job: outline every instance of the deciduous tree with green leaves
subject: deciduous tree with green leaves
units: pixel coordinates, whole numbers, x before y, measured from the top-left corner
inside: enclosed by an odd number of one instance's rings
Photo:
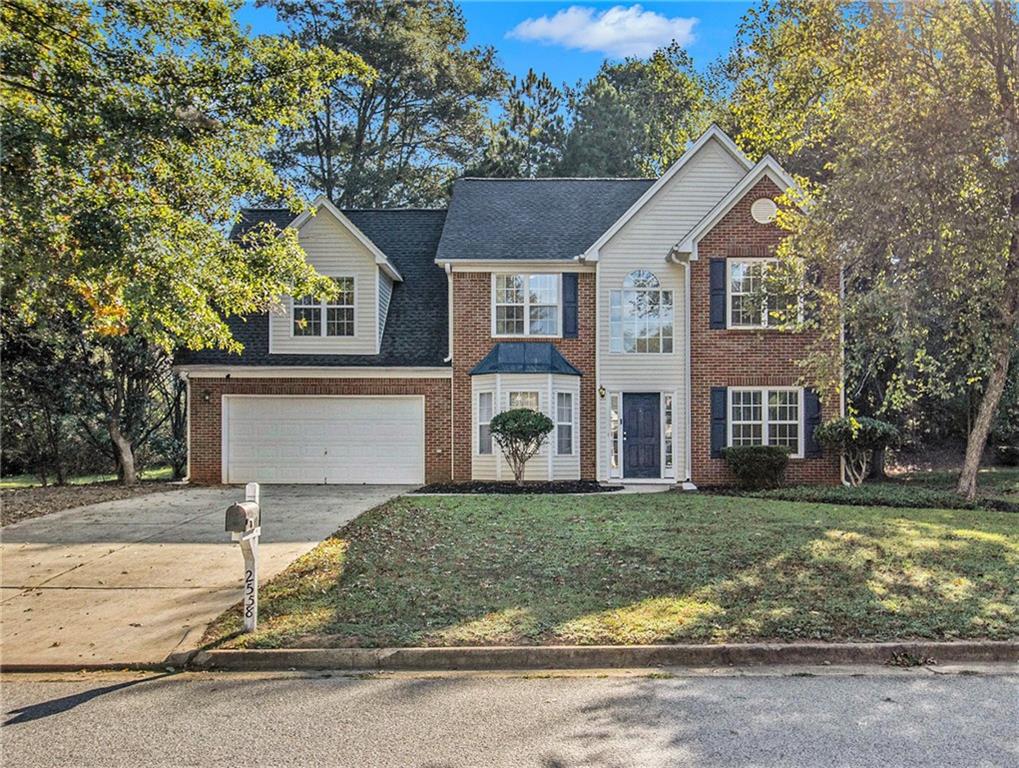
[[[280,130],[297,128],[321,101],[332,82],[341,77],[371,78],[372,70],[353,54],[269,37],[249,38],[233,20],[241,0],[5,0],[0,6],[0,142],[3,303],[28,324],[65,316],[75,319],[92,349],[103,352],[102,339],[127,339],[168,352],[176,347],[240,349],[223,318],[264,311],[278,303],[280,295],[332,295],[333,285],[308,265],[293,233],[258,227],[241,244],[225,237],[240,200],[271,196],[299,209],[301,202],[263,157]],[[107,419],[114,444],[124,432],[123,398],[112,397]],[[135,481],[129,444],[117,458],[124,482]],[[116,377],[112,356],[95,354],[91,363]]]
[[[1010,359],[1019,342],[1019,16],[1015,2],[920,2],[901,5],[784,1],[751,19],[734,93],[739,140],[754,152],[766,149],[793,160],[794,167],[813,170],[813,178],[804,178],[804,209],[786,211],[780,221],[793,232],[779,251],[786,264],[800,263],[843,275],[844,297],[834,288],[817,292],[824,340],[806,363],[818,379],[841,384],[843,362],[829,353],[843,327],[848,341],[844,374],[853,385],[880,373],[884,408],[893,411],[921,398],[954,397],[976,388],[980,402],[970,428],[958,493],[973,499],[979,463],[1009,375]]]

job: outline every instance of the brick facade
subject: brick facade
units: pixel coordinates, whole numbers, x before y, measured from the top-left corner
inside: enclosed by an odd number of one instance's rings
[[[779,197],[781,191],[766,177],[756,184],[698,243],[698,260],[691,262],[691,439],[692,479],[695,484],[707,486],[732,483],[734,479],[723,460],[710,458],[710,388],[722,386],[796,386],[801,384],[798,362],[817,339],[817,332],[788,332],[772,330],[714,330],[709,327],[709,263],[712,258],[771,256],[786,233],[776,225],[757,223],[750,214],[751,203],[761,197]],[[820,458],[791,460],[786,475],[786,482],[835,484],[841,481],[839,460],[833,453]],[[822,421],[833,417],[841,410],[837,393],[822,393]]]
[[[453,271],[453,433],[455,437],[453,464],[454,480],[470,481],[472,464],[472,390],[470,372],[499,339],[491,336],[491,301],[492,273],[478,272],[459,272]],[[582,373],[580,388],[580,438],[581,478],[595,480],[597,463],[595,350],[596,346],[596,320],[595,313],[596,289],[594,272],[585,272],[578,275],[578,337],[569,339],[532,337],[531,341],[551,341],[569,362]]]
[[[429,483],[449,481],[451,474],[451,455],[450,380],[438,378],[378,379],[281,378],[193,378],[191,382],[190,421],[190,481],[197,484],[219,484],[222,478],[221,428],[222,396],[232,394],[269,395],[423,395],[425,399],[425,481]]]

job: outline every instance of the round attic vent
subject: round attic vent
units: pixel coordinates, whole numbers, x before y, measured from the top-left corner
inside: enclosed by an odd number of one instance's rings
[[[752,203],[751,210],[751,214],[754,220],[759,223],[764,224],[773,222],[776,216],[777,208],[775,203],[772,199],[764,197],[756,200]]]

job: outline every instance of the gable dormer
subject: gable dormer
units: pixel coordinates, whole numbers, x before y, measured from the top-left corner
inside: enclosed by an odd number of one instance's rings
[[[323,301],[313,297],[285,297],[281,310],[271,314],[269,322],[269,354],[350,354],[373,355],[379,352],[394,282],[402,281],[402,276],[385,254],[338,209],[324,197],[319,197],[309,211],[296,218],[290,226],[298,231],[298,238],[308,261],[319,273],[336,281],[341,291],[335,299]]]

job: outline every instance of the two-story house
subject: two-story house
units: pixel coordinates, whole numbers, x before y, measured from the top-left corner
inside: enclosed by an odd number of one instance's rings
[[[515,406],[539,409],[556,424],[547,444],[527,465],[527,479],[719,484],[731,480],[720,453],[726,445],[767,444],[787,446],[793,454],[786,477],[793,482],[838,483],[839,459],[823,452],[811,437],[816,424],[841,412],[840,400],[801,385],[798,365],[813,332],[770,328],[759,285],[783,233],[774,222],[777,198],[794,183],[771,157],[753,165],[724,133],[713,126],[659,179],[460,179],[446,210],[339,210],[323,198],[300,217],[277,209],[246,209],[234,233],[266,220],[294,228],[311,264],[342,288],[334,301],[289,296],[279,312],[230,321],[244,354],[203,351],[180,356],[178,369],[189,380],[189,474],[192,482],[413,483],[513,478],[487,427],[493,415]]]

